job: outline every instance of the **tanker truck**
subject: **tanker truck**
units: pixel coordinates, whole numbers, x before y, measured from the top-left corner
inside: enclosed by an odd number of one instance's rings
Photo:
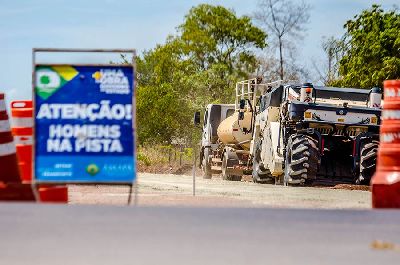
[[[236,84],[236,93],[235,104],[210,104],[206,107],[202,129],[202,138],[200,152],[200,166],[203,172],[203,177],[208,179],[212,177],[212,174],[221,174],[224,180],[240,181],[244,174],[251,174],[252,170],[252,166],[250,156],[250,145],[252,138],[252,128],[254,127],[255,113],[252,104],[249,100],[254,92],[255,83],[262,81],[259,79],[250,79],[252,80],[241,81]],[[200,125],[200,112],[195,113],[195,124]]]

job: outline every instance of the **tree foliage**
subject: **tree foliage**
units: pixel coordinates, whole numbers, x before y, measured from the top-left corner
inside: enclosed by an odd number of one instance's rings
[[[151,142],[170,142],[174,139],[185,139],[189,142],[193,137],[192,114],[211,102],[232,103],[234,94],[234,84],[238,79],[247,78],[257,68],[257,61],[254,51],[266,47],[266,34],[261,30],[253,25],[248,16],[237,17],[233,11],[220,6],[201,4],[191,9],[185,17],[184,22],[178,28],[176,34],[167,38],[166,43],[146,52],[137,60],[138,78],[137,112],[138,118],[138,134],[140,143]]]
[[[231,74],[243,67],[244,73],[249,70],[248,67],[254,63],[254,56],[249,48],[255,47],[258,48],[266,48],[266,34],[258,28],[252,25],[250,18],[246,16],[238,18],[233,11],[227,9],[221,6],[213,6],[205,4],[200,5],[191,9],[185,18],[185,21],[179,28],[181,32],[181,38],[185,45],[185,53],[199,66],[201,70],[207,70],[214,65],[222,65],[226,66],[227,73]]]
[[[344,50],[345,54],[341,60],[339,69],[340,79],[333,83],[336,85],[342,86],[366,88],[370,88],[374,86],[381,86],[384,79],[396,79],[400,78],[400,15],[397,9],[386,12],[378,5],[373,5],[371,9],[365,10],[344,25],[346,32],[344,43],[345,47]]]

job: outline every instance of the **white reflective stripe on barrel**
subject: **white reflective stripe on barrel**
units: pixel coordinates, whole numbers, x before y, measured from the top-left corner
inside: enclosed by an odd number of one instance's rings
[[[3,132],[7,132],[11,131],[10,124],[9,125],[9,120],[0,120],[0,133]]]
[[[384,90],[384,98],[388,99],[393,98],[400,98],[400,88],[394,87],[385,87]]]
[[[31,136],[14,136],[14,141],[16,145],[33,145],[33,137]]]
[[[0,99],[0,111],[5,111],[6,110],[6,106],[5,101],[4,99]]]
[[[16,153],[16,149],[15,144],[14,142],[10,142],[8,143],[0,144],[0,156],[5,156],[10,155]]]
[[[382,119],[389,119],[400,120],[400,110],[383,110],[382,113]]]
[[[32,128],[33,126],[33,119],[32,117],[26,118],[16,117],[12,117],[12,127],[15,128]]]

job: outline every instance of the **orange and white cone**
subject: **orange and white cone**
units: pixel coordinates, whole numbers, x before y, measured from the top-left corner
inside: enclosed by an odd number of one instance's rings
[[[20,177],[17,158],[15,145],[6,108],[4,93],[0,93],[0,182],[7,183],[21,183]]]
[[[378,152],[377,169],[371,181],[372,193],[372,208],[400,208],[400,80],[386,80],[384,83],[384,98],[385,102],[382,113],[382,121],[380,131],[380,144]]]

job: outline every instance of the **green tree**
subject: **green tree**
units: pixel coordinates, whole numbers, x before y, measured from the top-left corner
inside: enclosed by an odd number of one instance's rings
[[[190,120],[192,110],[182,96],[179,87],[174,86],[177,78],[184,67],[185,62],[181,60],[179,50],[179,44],[174,38],[169,37],[166,44],[158,46],[152,50],[144,52],[142,58],[138,57],[136,62],[138,74],[137,78],[138,82],[137,103],[138,133],[139,143],[170,143],[174,137],[187,136],[187,121]]]
[[[190,120],[191,114],[187,111],[189,108],[186,102],[180,98],[178,94],[171,85],[166,83],[159,86],[141,86],[138,90],[137,94],[138,132],[139,143],[169,143],[182,132],[182,139],[186,136],[185,132],[190,130],[187,126],[187,120]]]
[[[286,68],[297,68],[293,62],[293,58],[286,57],[291,53],[295,53],[296,45],[306,30],[305,26],[308,22],[310,17],[309,12],[311,8],[310,5],[303,1],[300,3],[294,3],[289,0],[259,0],[257,10],[254,14],[255,20],[268,30],[273,40],[277,45],[279,57],[279,76],[281,80],[289,80],[293,76],[293,72],[286,74]]]
[[[202,4],[191,9],[185,17],[183,24],[179,26],[177,34],[167,38],[166,43],[146,52],[137,60],[138,78],[138,87],[137,106],[139,142],[170,142],[173,138],[193,139],[192,115],[195,110],[202,109],[206,104],[215,102],[230,103],[234,100],[234,85],[237,79],[247,78],[256,68],[257,61],[254,55],[254,50],[266,47],[266,34],[261,30],[253,26],[249,17],[237,17],[234,12],[223,7]]]
[[[228,74],[232,74],[238,71],[247,74],[255,69],[256,58],[252,52],[252,48],[266,48],[266,33],[252,24],[251,19],[247,16],[237,17],[233,11],[221,6],[214,6],[206,4],[201,4],[193,7],[185,17],[185,21],[179,28],[181,34],[180,38],[185,43],[184,52],[198,65],[200,70],[207,70],[216,65],[224,65]]]
[[[400,78],[400,15],[397,10],[393,10],[386,12],[378,5],[373,5],[371,9],[365,10],[360,14],[355,16],[353,20],[349,20],[344,26],[346,30],[345,41],[345,54],[341,60],[339,69],[340,79],[333,83],[336,85],[342,86],[366,88],[370,88],[374,86],[382,86],[382,82],[386,79],[396,79]]]

